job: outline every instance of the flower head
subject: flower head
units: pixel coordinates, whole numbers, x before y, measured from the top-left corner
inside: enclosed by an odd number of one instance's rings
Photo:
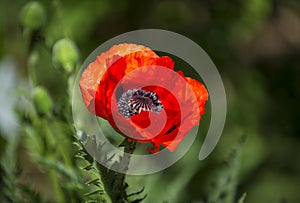
[[[99,55],[95,61],[91,63],[83,73],[80,82],[80,87],[84,102],[89,111],[95,115],[106,119],[114,129],[126,137],[133,139],[138,142],[152,142],[155,148],[151,152],[158,152],[161,144],[171,151],[175,150],[178,145],[187,133],[194,127],[198,125],[205,108],[205,103],[208,98],[208,93],[204,85],[197,80],[187,77],[180,71],[174,72],[174,63],[170,57],[166,56],[159,57],[155,52],[145,46],[133,44],[121,44],[114,46],[106,52]]]

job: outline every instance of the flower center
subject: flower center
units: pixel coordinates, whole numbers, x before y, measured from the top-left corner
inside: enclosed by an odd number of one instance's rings
[[[142,110],[145,111],[151,111],[156,113],[159,114],[163,108],[163,106],[161,102],[158,98],[158,96],[155,92],[147,91],[140,89],[132,89],[134,90],[129,90],[123,93],[121,97],[118,102],[118,111],[126,118],[130,118],[130,117],[140,113]]]

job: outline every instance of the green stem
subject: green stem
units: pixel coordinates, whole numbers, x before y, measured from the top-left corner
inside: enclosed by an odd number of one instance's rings
[[[60,188],[60,184],[58,178],[56,174],[56,171],[52,169],[49,170],[49,174],[50,180],[51,180],[55,195],[57,199],[57,202],[63,203],[67,202],[66,201],[64,197],[64,194],[61,187]]]
[[[36,68],[40,57],[37,49],[34,49],[30,51],[28,56],[27,59],[27,69],[29,77],[34,87],[38,85],[38,80],[36,72]]]
[[[64,36],[68,36],[70,35],[70,31],[68,30],[68,26],[65,26],[65,24],[62,6],[61,4],[62,4],[60,0],[54,0],[53,2],[54,12],[55,12],[58,19],[60,23],[60,25],[58,25],[63,35]]]
[[[99,164],[99,168],[101,175],[102,181],[104,185],[106,191],[113,203],[122,203],[126,201],[127,201],[126,187],[127,187],[125,183],[125,178],[126,174],[120,173],[110,170],[103,166]],[[134,151],[136,147],[136,143],[127,139],[125,139],[120,146],[125,148],[124,149],[124,153],[125,152],[119,163],[120,171],[124,171],[128,170],[128,168],[130,160],[130,156]]]
[[[130,160],[131,154],[134,154],[133,153],[136,148],[136,142],[130,140],[126,138],[122,143],[120,146],[124,146],[124,154],[121,160],[120,161],[120,171],[127,171],[128,169],[129,164]],[[126,175],[124,174],[123,174],[124,176]]]

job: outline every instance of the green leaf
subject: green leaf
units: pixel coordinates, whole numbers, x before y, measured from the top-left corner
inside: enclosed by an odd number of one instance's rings
[[[238,203],[244,203],[247,195],[248,194],[244,193],[243,194],[238,201]]]
[[[2,158],[1,159],[1,167],[3,171],[3,176],[2,174],[3,180],[3,185],[2,185],[4,197],[5,202],[20,202],[19,196],[17,190],[18,190],[17,183],[16,168],[17,170],[17,150],[19,143],[19,136],[14,136],[9,139],[8,139],[4,153]]]

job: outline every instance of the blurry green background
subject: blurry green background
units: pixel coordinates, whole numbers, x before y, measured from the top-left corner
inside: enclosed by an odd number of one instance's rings
[[[77,70],[90,53],[103,42],[122,33],[134,30],[149,28],[170,30],[186,36],[200,45],[209,55],[217,67],[223,79],[227,95],[228,111],[224,132],[217,147],[209,157],[203,161],[197,161],[198,153],[209,123],[209,107],[201,122],[198,139],[186,155],[173,166],[161,172],[151,175],[127,177],[128,191],[136,191],[144,186],[147,197],[143,202],[196,202],[241,202],[254,203],[270,203],[300,202],[300,107],[300,3],[296,0],[239,0],[223,1],[219,0],[205,1],[188,0],[184,1],[172,0],[124,1],[125,0],[76,1],[66,0],[40,1],[42,7],[31,16],[24,8],[28,1],[14,1],[4,0],[0,5],[0,87],[0,156],[1,160],[0,201],[20,202],[81,202],[88,199],[84,198],[85,187],[82,180],[85,174],[79,168],[75,160],[76,148],[72,145],[74,130],[70,122],[71,116],[68,93],[68,74],[60,71],[52,62],[52,48],[57,40],[67,37],[75,43],[80,57],[75,66]],[[36,85],[43,86],[50,96],[51,104],[40,107],[34,96],[39,90],[32,90]],[[184,71],[185,67],[177,67]]]

